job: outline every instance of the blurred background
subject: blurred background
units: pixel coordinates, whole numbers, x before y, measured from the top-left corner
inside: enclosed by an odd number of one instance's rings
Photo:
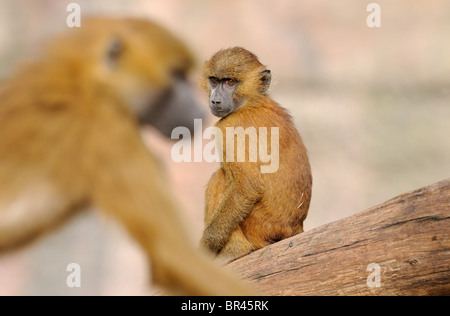
[[[220,1],[216,0],[109,0],[79,1],[83,18],[90,15],[106,15],[146,17],[160,23],[183,39],[198,57],[199,65],[219,49],[239,45],[253,51],[272,71],[273,81],[271,91],[273,98],[290,111],[309,151],[314,181],[312,203],[304,226],[307,230],[356,213],[403,193],[450,177],[450,2],[445,0],[423,1],[418,0],[376,1],[381,7],[381,28],[368,28],[366,6],[373,1],[350,0],[335,1],[277,0]],[[85,212],[74,218],[70,223],[23,249],[0,255],[0,295],[137,295],[154,293],[144,255],[118,224],[96,212]],[[5,80],[21,61],[37,52],[41,43],[54,34],[66,31],[67,5],[74,1],[52,0],[0,0],[0,81]],[[149,145],[164,161],[176,196],[184,206],[184,216],[197,240],[201,237],[205,185],[219,165],[206,163],[173,163],[170,158],[171,143],[149,129],[144,136]],[[73,261],[81,266],[81,288],[66,287],[67,265]],[[206,98],[200,88],[197,93],[207,107]],[[196,84],[199,73],[193,73],[192,83]]]

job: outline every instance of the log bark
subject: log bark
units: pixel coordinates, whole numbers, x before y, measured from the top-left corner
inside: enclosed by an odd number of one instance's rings
[[[450,295],[450,243],[449,239],[450,225],[450,178],[440,182],[402,195],[355,215],[327,224],[258,250],[229,264],[242,278],[251,280],[261,292],[270,295]]]

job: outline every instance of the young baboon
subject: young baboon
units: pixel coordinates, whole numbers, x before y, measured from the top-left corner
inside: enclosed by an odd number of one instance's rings
[[[193,58],[183,43],[161,27],[145,20],[124,18],[94,18],[83,23],[83,27],[53,40],[41,56],[24,67],[7,81],[0,94],[0,251],[7,250],[51,229],[70,214],[90,204],[110,214],[121,222],[146,252],[152,261],[153,280],[163,288],[176,293],[222,295],[245,295],[253,292],[209,262],[188,240],[183,224],[179,219],[179,207],[176,203],[157,160],[147,149],[141,139],[139,124],[150,123],[167,136],[175,126],[193,126],[193,119],[203,116],[193,97],[186,76],[194,63]]]
[[[218,139],[223,153],[220,169],[212,175],[206,190],[205,229],[200,243],[225,262],[229,262],[254,250],[299,233],[303,231],[303,222],[307,215],[311,197],[312,179],[307,153],[301,138],[286,110],[273,101],[267,93],[271,80],[271,72],[260,63],[255,55],[239,46],[219,51],[205,64],[201,85],[208,91],[211,112],[221,118],[216,125],[222,131],[223,139]],[[237,162],[236,153],[239,149],[234,152],[234,161],[229,161],[225,158],[230,147],[226,142],[227,129],[233,127],[246,129],[253,126],[260,137],[260,127],[268,128],[267,138],[271,139],[271,133],[277,132],[272,127],[278,127],[278,152],[276,146],[267,146],[279,160],[279,168],[274,172],[261,173],[261,166],[265,165],[260,156],[254,163],[247,158],[244,162]],[[246,157],[250,157],[261,144],[256,144],[256,138],[251,139],[249,134],[249,141],[245,143]],[[232,145],[243,145],[233,136]]]

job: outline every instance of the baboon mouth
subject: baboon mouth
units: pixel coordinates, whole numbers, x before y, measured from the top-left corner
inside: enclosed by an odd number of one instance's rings
[[[223,110],[211,108],[211,110],[212,114],[218,117],[224,117],[228,115],[231,112],[227,110]]]

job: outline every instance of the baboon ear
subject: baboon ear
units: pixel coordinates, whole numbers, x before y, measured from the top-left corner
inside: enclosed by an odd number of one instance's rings
[[[270,85],[271,81],[271,71],[267,69],[265,69],[261,71],[261,78],[260,76],[261,84],[261,93],[266,93]]]
[[[122,40],[117,37],[113,37],[108,43],[106,49],[106,57],[105,55],[107,65],[112,69],[116,68],[119,59],[121,54],[122,54],[124,46]]]

